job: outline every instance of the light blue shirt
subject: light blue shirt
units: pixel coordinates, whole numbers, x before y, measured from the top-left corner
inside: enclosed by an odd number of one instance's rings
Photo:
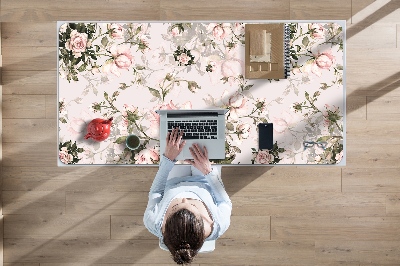
[[[214,240],[220,237],[229,227],[232,208],[231,200],[226,192],[220,176],[219,172],[215,167],[208,175],[197,175],[185,177],[177,177],[166,180],[175,163],[162,155],[160,162],[159,169],[157,173],[150,189],[148,204],[143,218],[144,224],[149,231],[160,239],[163,238],[162,233],[162,224],[167,209],[171,201],[179,194],[183,192],[190,192],[194,193],[202,200],[209,210],[212,216],[213,222],[213,228],[211,233],[206,240]]]

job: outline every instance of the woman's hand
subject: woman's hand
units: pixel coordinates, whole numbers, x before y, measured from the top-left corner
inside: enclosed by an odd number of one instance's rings
[[[168,132],[167,136],[166,141],[167,142],[164,154],[166,157],[172,161],[174,161],[178,155],[179,155],[183,148],[186,143],[186,141],[185,140],[181,142],[183,134],[183,131],[181,131],[177,128],[173,128],[172,132]]]
[[[205,175],[209,174],[211,171],[211,164],[208,158],[208,152],[205,146],[204,147],[204,151],[202,151],[198,144],[194,144],[189,148],[194,160],[185,160],[185,162],[187,162],[192,165]]]

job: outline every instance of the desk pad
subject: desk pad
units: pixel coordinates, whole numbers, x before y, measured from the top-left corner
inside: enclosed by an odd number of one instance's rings
[[[226,159],[213,162],[227,164],[337,164],[343,160],[345,129],[344,44],[345,21],[328,22],[287,22],[290,29],[290,49],[291,69],[289,78],[278,80],[253,80],[244,78],[245,46],[244,26],[249,22],[215,23],[208,22],[92,23],[58,23],[59,54],[58,67],[58,147],[59,165],[74,164],[158,164],[160,159],[159,148],[159,117],[154,110],[161,109],[190,109],[225,108],[229,110],[226,115]],[[106,140],[99,142],[84,138],[88,123],[95,118],[108,119],[113,118],[110,135]],[[271,150],[258,150],[258,123],[273,123],[274,146]],[[125,147],[125,137],[132,133],[139,135],[142,140],[140,147],[133,152]],[[304,141],[310,142],[305,146]]]

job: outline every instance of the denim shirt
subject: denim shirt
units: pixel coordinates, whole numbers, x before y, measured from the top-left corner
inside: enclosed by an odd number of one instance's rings
[[[213,222],[213,228],[211,233],[206,240],[214,240],[220,237],[229,227],[232,208],[231,200],[226,192],[219,173],[217,169],[213,168],[209,174],[175,178],[167,180],[169,174],[175,163],[162,155],[160,162],[159,169],[157,173],[150,189],[148,203],[143,220],[144,224],[149,231],[156,236],[161,239],[163,238],[162,233],[162,224],[167,209],[172,199],[180,193],[189,191],[194,193],[202,200],[209,210],[212,216]]]

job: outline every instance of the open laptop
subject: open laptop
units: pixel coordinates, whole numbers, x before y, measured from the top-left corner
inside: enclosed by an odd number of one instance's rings
[[[176,127],[184,131],[183,139],[186,140],[186,145],[176,159],[178,160],[193,159],[189,149],[193,143],[197,143],[201,147],[206,146],[209,159],[225,159],[225,113],[229,110],[225,109],[203,109],[201,110],[159,110],[155,111],[160,115],[160,154],[164,153],[166,145],[166,138],[169,131]]]

